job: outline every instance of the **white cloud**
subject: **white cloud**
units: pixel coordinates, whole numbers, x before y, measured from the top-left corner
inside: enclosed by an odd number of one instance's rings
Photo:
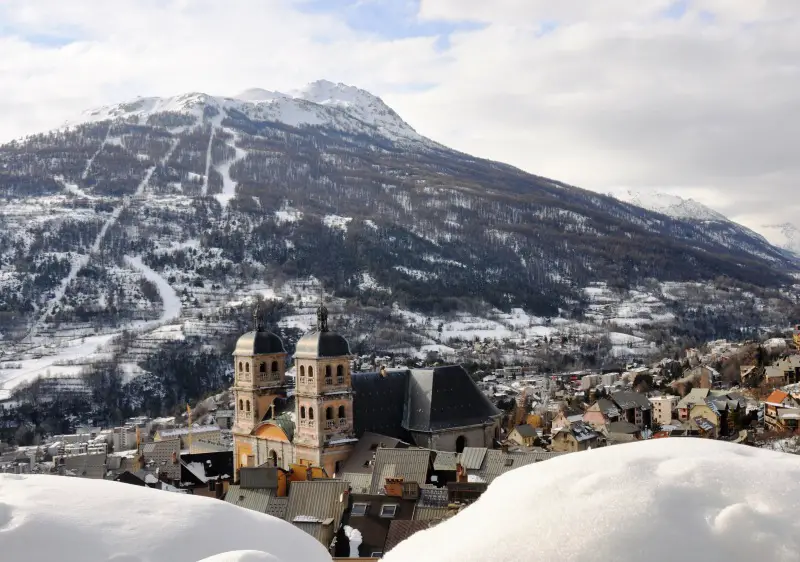
[[[0,21],[16,35],[0,37],[0,139],[53,127],[82,109],[141,95],[173,94],[189,91],[230,94],[254,86],[285,91],[321,77],[355,84],[380,95],[422,133],[460,150],[512,163],[529,171],[604,192],[619,186],[685,193],[753,226],[796,218],[800,210],[793,191],[800,167],[793,148],[800,143],[800,5],[794,0],[690,0],[681,18],[666,17],[681,12],[671,0],[559,0],[421,0],[419,23],[472,21],[483,24],[479,29],[452,33],[449,49],[436,49],[436,36],[383,40],[378,34],[353,30],[342,15],[308,12],[299,0],[174,0],[170,2],[151,0],[7,0],[0,4]],[[79,41],[60,48],[42,43],[41,36],[76,37]],[[426,91],[407,87],[431,83]]]

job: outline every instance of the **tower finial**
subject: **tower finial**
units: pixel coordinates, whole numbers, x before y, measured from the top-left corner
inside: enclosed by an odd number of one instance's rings
[[[317,327],[318,331],[323,332],[328,332],[328,326],[327,322],[328,318],[328,312],[324,302],[324,288],[321,284],[320,289],[320,302],[319,307],[317,311]]]
[[[262,331],[263,327],[261,321],[260,307],[257,303],[253,309],[252,313],[253,323],[253,331]]]

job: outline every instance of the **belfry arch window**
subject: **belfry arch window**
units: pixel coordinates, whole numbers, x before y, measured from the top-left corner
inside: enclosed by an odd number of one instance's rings
[[[314,374],[314,370],[312,366],[309,366],[308,371],[308,375],[309,379],[313,378]]]
[[[244,404],[242,399],[240,399],[239,402],[239,410],[240,412],[244,410]]]
[[[346,410],[344,405],[340,406],[339,405],[338,414],[339,419],[345,419],[346,417]]]
[[[248,414],[251,410],[251,404],[249,400],[247,400],[246,403],[246,412],[248,412]]]
[[[300,375],[301,377],[305,377],[305,367],[301,365],[300,368]]]
[[[313,407],[309,407],[308,414],[309,420],[314,420],[314,411]]]
[[[327,378],[331,378],[332,376],[332,369],[330,365],[327,365],[325,368],[325,377]]]
[[[260,363],[259,369],[260,373],[265,373],[266,371],[266,365],[263,361],[262,363]]]
[[[333,407],[328,407],[326,410],[326,420],[332,420],[334,412]]]
[[[305,419],[306,417],[306,410],[305,406],[301,406],[300,409],[300,415],[301,419]]]
[[[240,360],[238,367],[239,367],[239,371],[242,372],[243,370],[243,364]]]
[[[343,377],[344,375],[344,369],[342,365],[338,365],[336,370],[337,374],[337,377]]]
[[[279,365],[277,361],[273,361],[271,366],[271,370],[273,373],[277,373],[279,370]]]
[[[250,372],[249,363],[245,363],[245,371],[249,373]]]

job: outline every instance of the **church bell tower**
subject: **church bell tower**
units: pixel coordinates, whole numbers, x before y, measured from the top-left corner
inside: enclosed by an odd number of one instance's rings
[[[253,432],[270,410],[275,399],[284,393],[287,352],[280,337],[264,328],[258,309],[253,310],[253,330],[240,337],[233,353],[235,375],[233,390],[235,405],[235,418],[232,430],[234,441],[234,458],[235,480],[238,480],[239,467],[257,466],[267,459],[260,459]]]
[[[317,312],[317,327],[298,341],[295,355],[296,377],[296,415],[297,425],[294,442],[296,462],[310,466],[324,467],[329,476],[333,476],[350,454],[355,442],[353,418],[353,399],[350,363],[351,355],[349,345],[345,338],[329,329],[327,308],[322,302]]]

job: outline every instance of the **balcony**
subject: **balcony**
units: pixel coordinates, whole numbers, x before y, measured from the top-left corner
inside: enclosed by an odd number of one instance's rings
[[[337,377],[337,384],[341,385],[344,384],[344,378],[342,375],[341,377]]]
[[[325,378],[325,385],[332,385],[333,383],[333,379],[331,378]]]
[[[339,426],[343,426],[347,425],[347,418],[339,418],[338,423]]]
[[[327,420],[325,423],[326,429],[333,429],[335,426],[335,421],[333,420]]]

